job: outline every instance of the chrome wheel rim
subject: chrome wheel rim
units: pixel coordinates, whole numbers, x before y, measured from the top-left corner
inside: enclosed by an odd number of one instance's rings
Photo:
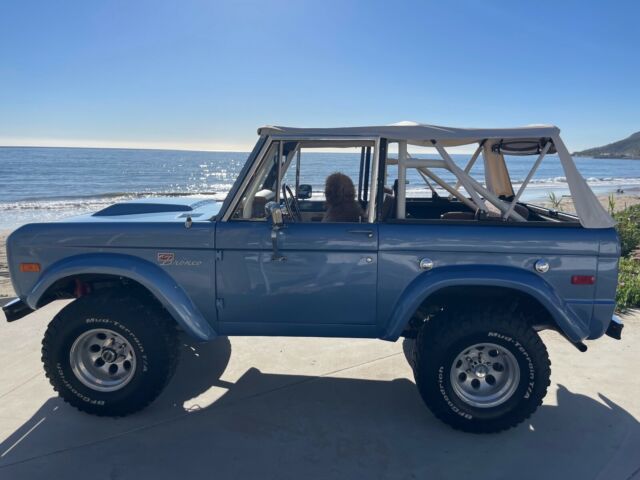
[[[121,335],[114,331],[107,329],[92,329],[80,335],[74,342],[70,351],[70,364],[73,372],[77,379],[86,386],[94,390],[104,392],[111,392],[121,389],[131,381],[136,368],[136,358],[134,350],[128,341]]]
[[[517,360],[509,350],[501,346],[491,343],[477,343],[463,350],[454,360],[450,372],[450,380],[453,390],[460,399],[471,406],[481,408],[488,408],[497,406],[507,401],[514,393],[518,386],[520,378],[520,370]]]

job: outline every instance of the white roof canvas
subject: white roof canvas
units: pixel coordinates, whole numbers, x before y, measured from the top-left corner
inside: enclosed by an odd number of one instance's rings
[[[552,125],[534,125],[511,128],[457,128],[438,126],[406,121],[390,125],[330,128],[301,128],[278,126],[265,126],[258,129],[258,134],[262,136],[321,137],[331,138],[343,137],[377,137],[384,138],[391,142],[405,142],[410,145],[448,147],[475,144],[492,140],[531,140],[550,139],[553,147],[560,160],[580,223],[584,228],[612,228],[615,222],[600,203],[577,169],[569,152],[560,137],[560,129]],[[467,175],[463,172],[457,172],[457,176]]]
[[[278,126],[264,126],[257,130],[259,135],[326,136],[330,137],[339,136],[378,136],[393,141],[406,141],[410,145],[431,146],[434,139],[442,147],[447,147],[473,144],[488,138],[501,139],[550,138],[559,134],[559,129],[551,125],[535,125],[512,128],[492,128],[488,129],[470,128],[455,128],[423,124],[405,121],[390,125],[382,126],[343,127],[335,128],[301,128]]]

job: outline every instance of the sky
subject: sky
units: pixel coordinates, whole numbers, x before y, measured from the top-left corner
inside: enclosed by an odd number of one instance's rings
[[[0,5],[0,145],[75,146],[248,150],[256,140],[256,128],[266,124],[311,127],[387,124],[405,120],[459,127],[503,127],[545,123],[559,126],[570,151],[616,141],[640,129],[640,2],[568,1],[350,1],[280,1],[144,0],[58,1],[7,0]]]

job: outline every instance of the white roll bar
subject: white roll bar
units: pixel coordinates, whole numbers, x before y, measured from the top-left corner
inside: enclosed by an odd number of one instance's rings
[[[516,204],[524,188],[528,183],[551,146],[551,142],[547,142],[542,152],[518,193],[510,203],[504,201],[469,175],[469,172],[481,154],[484,141],[480,143],[467,164],[464,170],[455,163],[445,148],[432,141],[433,145],[443,160],[411,158],[407,151],[407,141],[398,141],[398,159],[388,158],[386,163],[390,165],[398,164],[398,188],[396,206],[396,219],[402,219],[406,218],[406,168],[415,168],[428,185],[429,178],[450,194],[450,198],[454,197],[458,199],[474,211],[489,212],[487,201],[501,212],[502,218],[506,219],[511,218],[517,221],[527,221],[524,217],[514,210]],[[430,170],[432,168],[441,168],[450,171],[457,179],[455,186],[450,186],[441,178]],[[471,198],[465,197],[459,190],[462,185]]]

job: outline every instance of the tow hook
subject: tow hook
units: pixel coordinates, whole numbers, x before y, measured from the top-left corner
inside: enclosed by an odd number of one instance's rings
[[[606,335],[617,340],[621,340],[621,336],[622,330],[624,326],[622,320],[617,315],[613,315],[612,319],[606,331]]]

